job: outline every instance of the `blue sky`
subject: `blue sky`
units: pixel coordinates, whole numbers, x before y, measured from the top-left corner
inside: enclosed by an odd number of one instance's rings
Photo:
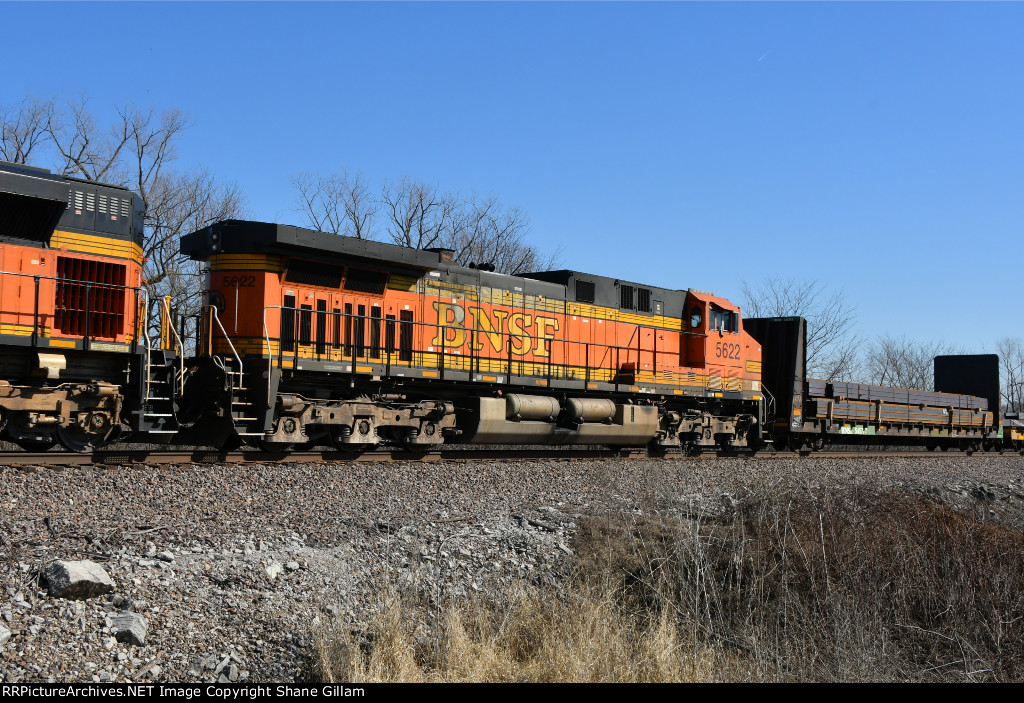
[[[492,193],[529,213],[532,241],[545,250],[563,249],[562,266],[672,288],[696,287],[739,300],[741,282],[773,275],[819,281],[856,305],[861,332],[948,340],[979,351],[1001,337],[1024,335],[1020,256],[1024,199],[1024,3],[767,3],[369,4],[343,3],[1,4],[6,47],[0,106],[26,95],[88,95],[97,114],[126,102],[186,110],[194,122],[179,144],[179,167],[202,166],[242,186],[254,219],[299,223],[289,178],[299,172],[361,171],[372,181],[408,175],[454,191]]]

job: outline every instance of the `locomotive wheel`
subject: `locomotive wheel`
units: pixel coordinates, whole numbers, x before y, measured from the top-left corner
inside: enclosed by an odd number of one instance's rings
[[[92,451],[97,447],[105,443],[102,436],[85,432],[77,425],[70,425],[69,427],[57,427],[57,434],[61,444],[70,451],[78,453],[87,453]]]
[[[331,443],[337,451],[347,453],[361,453],[369,450],[377,446],[372,443],[359,443],[345,442],[344,440],[351,435],[351,428],[345,425],[331,426],[330,435]]]

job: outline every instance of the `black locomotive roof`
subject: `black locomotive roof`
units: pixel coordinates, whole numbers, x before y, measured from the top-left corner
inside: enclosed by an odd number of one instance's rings
[[[141,245],[143,234],[143,212],[140,199],[131,191],[123,187],[54,174],[47,170],[26,165],[0,162],[0,240],[48,244],[56,227],[73,232],[81,232],[118,239],[130,239]]]
[[[526,278],[555,283],[566,287],[568,299],[584,303],[591,303],[606,307],[621,307],[623,303],[622,286],[632,287],[634,291],[645,290],[652,299],[650,308],[642,311],[660,314],[665,310],[672,311],[678,314],[686,295],[686,290],[669,289],[572,270],[563,269],[549,271],[525,273],[520,275]],[[663,309],[657,309],[655,302],[662,303]],[[631,309],[640,309],[639,306]]]
[[[439,262],[439,253],[311,230],[288,225],[238,220],[224,220],[181,237],[180,251],[194,260],[204,261],[217,254],[245,254],[310,255],[309,250],[328,255],[340,255],[360,260],[384,262],[415,269],[437,269]]]
[[[457,283],[473,283],[522,290],[526,284],[530,293],[556,297],[610,307],[621,307],[620,285],[625,285],[644,290],[650,302],[649,310],[638,305],[632,309],[658,314],[663,310],[679,313],[687,291],[658,288],[570,270],[523,273],[512,276],[469,268],[443,258],[437,250],[422,250],[280,224],[238,220],[224,220],[183,236],[180,242],[180,252],[194,260],[205,261],[217,254],[263,254],[312,258],[334,258],[339,256],[366,263],[423,271],[443,271],[443,279]],[[584,289],[575,285],[574,280],[593,286],[586,298],[579,294]]]

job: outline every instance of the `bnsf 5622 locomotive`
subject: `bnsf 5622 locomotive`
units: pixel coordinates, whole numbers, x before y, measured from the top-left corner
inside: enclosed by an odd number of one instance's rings
[[[212,428],[219,420],[223,433],[254,438],[266,446],[287,447],[330,439],[338,448],[366,448],[384,440],[414,446],[448,443],[637,445],[719,447],[760,443],[765,407],[760,385],[760,346],[742,328],[739,309],[729,301],[699,290],[670,290],[566,270],[510,276],[455,264],[446,250],[422,251],[266,223],[225,221],[182,238],[182,252],[209,265],[210,303],[199,343],[202,353],[192,366],[186,389],[198,389],[183,418]],[[218,396],[197,391],[221,383]]]

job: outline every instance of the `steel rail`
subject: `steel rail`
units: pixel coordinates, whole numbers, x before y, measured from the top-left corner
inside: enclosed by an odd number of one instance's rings
[[[103,449],[88,453],[58,452],[0,452],[0,466],[32,466],[37,467],[100,466],[204,464],[315,463],[337,464],[387,462],[492,462],[526,460],[554,460],[567,461],[590,460],[632,460],[639,459],[692,461],[698,459],[792,459],[927,458],[939,459],[972,456],[969,452],[957,451],[934,452],[913,450],[868,450],[841,452],[831,451],[810,452],[806,451],[706,452],[696,456],[688,456],[678,452],[650,453],[641,449],[614,450],[610,449],[473,449],[460,448],[422,451],[396,450],[381,450],[353,453],[332,450],[288,452],[271,452],[259,450],[224,451],[212,449],[179,450]],[[982,456],[1019,456],[1015,450],[972,453]]]

